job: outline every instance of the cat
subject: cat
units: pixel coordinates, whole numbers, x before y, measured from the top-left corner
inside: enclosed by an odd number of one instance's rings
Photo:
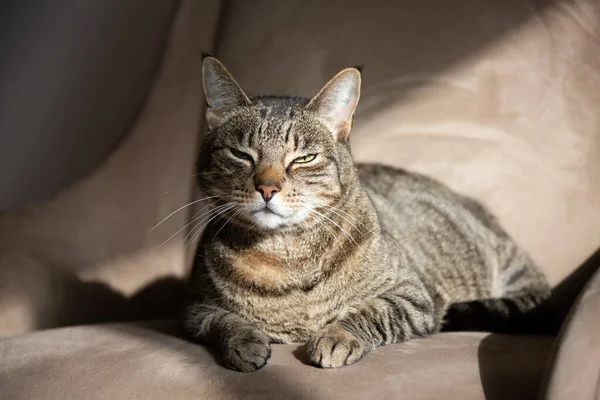
[[[516,245],[485,207],[430,178],[398,169],[377,165],[354,165],[350,150],[349,136],[360,95],[362,74],[360,68],[347,68],[338,73],[311,99],[286,96],[248,96],[218,59],[205,55],[202,74],[207,104],[206,119],[208,130],[197,162],[197,182],[210,211],[204,213],[205,230],[199,243],[190,281],[188,297],[181,318],[182,328],[191,339],[213,345],[227,368],[247,373],[264,367],[271,354],[271,343],[305,342],[310,361],[318,367],[333,368],[351,364],[380,346],[432,335],[444,326],[447,313],[466,316],[471,321],[481,314],[481,322],[500,331],[510,331],[529,316],[550,295],[550,287],[529,256]]]

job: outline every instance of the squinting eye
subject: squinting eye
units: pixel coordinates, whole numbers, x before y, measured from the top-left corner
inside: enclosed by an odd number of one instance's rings
[[[298,163],[298,164],[311,162],[312,161],[316,158],[317,154],[310,154],[305,156],[299,157],[293,160],[293,163]]]
[[[248,154],[237,150],[232,148],[229,149],[232,155],[240,159],[248,160],[249,161],[253,162],[253,157]]]

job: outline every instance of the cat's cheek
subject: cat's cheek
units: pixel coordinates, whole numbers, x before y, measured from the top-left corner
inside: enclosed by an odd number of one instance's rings
[[[305,208],[304,208],[297,212],[290,218],[289,223],[291,225],[301,224],[302,223],[308,219],[312,210]]]

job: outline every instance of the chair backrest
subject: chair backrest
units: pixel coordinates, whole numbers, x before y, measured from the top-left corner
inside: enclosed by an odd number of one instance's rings
[[[146,2],[139,0],[108,7],[102,2],[86,3],[86,7],[112,8],[112,13],[96,13],[109,25],[117,18],[123,25],[105,26],[98,21],[93,26],[99,29],[120,29],[112,38],[116,41],[117,52],[99,49],[96,60],[107,65],[120,65],[125,72],[144,74],[147,69],[158,70],[149,84],[151,89],[126,136],[108,158],[90,174],[52,198],[0,214],[0,336],[60,325],[131,318],[159,317],[168,311],[172,316],[178,296],[182,295],[182,280],[187,272],[188,261],[182,241],[185,232],[160,246],[174,233],[188,222],[187,208],[176,214],[152,231],[162,218],[191,201],[192,168],[196,151],[201,111],[204,103],[201,86],[201,51],[210,51],[219,11],[219,1]],[[69,102],[85,102],[98,93],[122,95],[122,91],[139,91],[140,77],[124,83],[122,75],[103,77],[88,76],[94,85],[114,77],[110,87],[88,92],[81,86],[81,99],[69,99]],[[153,58],[139,54],[142,50],[163,55],[160,65],[138,65],[138,57],[148,60]],[[88,147],[85,140],[77,143],[84,157]],[[174,20],[171,10],[174,3],[179,4]],[[123,99],[111,99],[117,108],[121,106]],[[84,31],[80,34],[101,35],[100,31]],[[40,180],[50,171],[38,171]],[[111,139],[112,132],[107,132],[107,140]],[[117,59],[104,60],[109,55]],[[116,118],[120,111],[114,110]]]

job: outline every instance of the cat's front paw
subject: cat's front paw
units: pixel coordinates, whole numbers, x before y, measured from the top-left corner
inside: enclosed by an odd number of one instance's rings
[[[310,361],[315,365],[324,368],[337,368],[346,365],[352,364],[359,360],[362,356],[368,352],[366,347],[363,342],[341,326],[335,323],[327,326],[310,339],[307,345]]]
[[[267,362],[271,355],[270,339],[267,334],[257,329],[245,329],[235,333],[223,343],[222,352],[223,363],[228,368],[242,372],[253,372],[263,367]]]

